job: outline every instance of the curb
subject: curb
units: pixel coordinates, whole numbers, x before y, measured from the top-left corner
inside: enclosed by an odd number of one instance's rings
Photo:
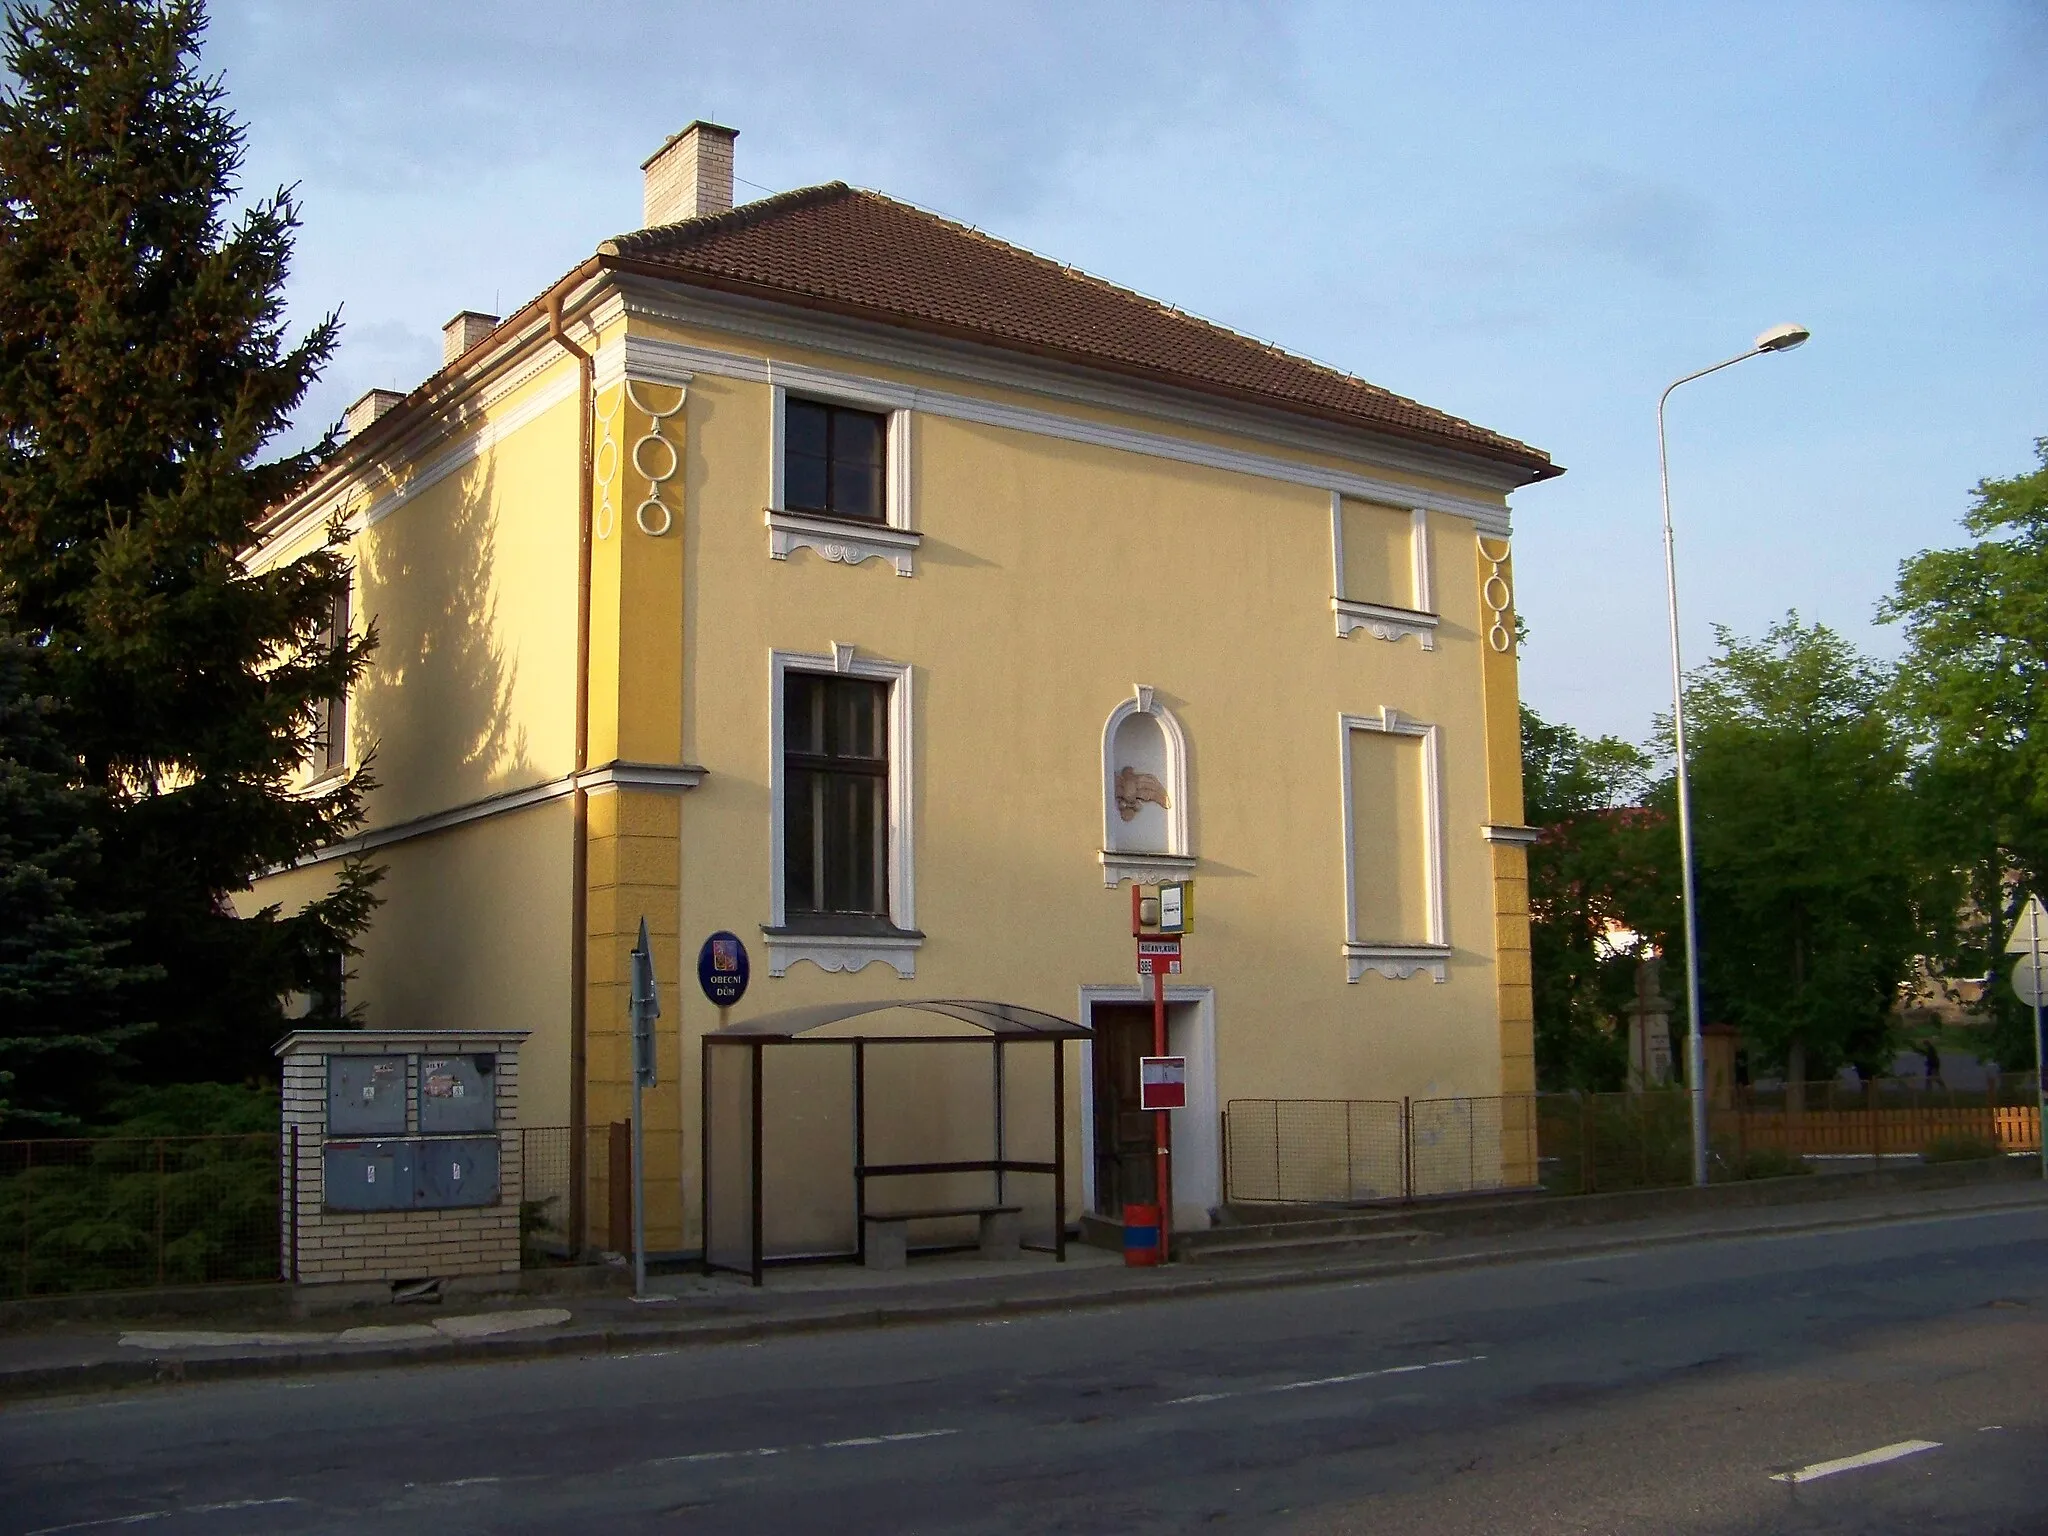
[[[149,1385],[203,1382],[465,1362],[492,1363],[645,1350],[664,1346],[713,1345],[776,1337],[1003,1318],[1411,1276],[1718,1241],[1964,1218],[2048,1205],[2037,1194],[1951,1210],[1873,1213],[1796,1223],[1761,1223],[1709,1231],[1654,1233],[1365,1263],[1334,1262],[1281,1269],[1234,1268],[1231,1273],[1167,1278],[1128,1289],[845,1307],[794,1315],[568,1330],[530,1338],[451,1339],[410,1345],[321,1348],[257,1355],[144,1357],[0,1370],[0,1400]]]

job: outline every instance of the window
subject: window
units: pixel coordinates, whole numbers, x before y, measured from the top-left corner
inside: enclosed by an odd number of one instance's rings
[[[1383,707],[1377,716],[1341,716],[1341,803],[1344,839],[1345,952],[1349,982],[1356,983],[1369,970],[1398,981],[1423,971],[1439,983],[1447,980],[1451,951],[1447,934],[1439,729]]]
[[[877,523],[885,521],[885,465],[888,424],[886,416],[859,409],[790,397],[786,403],[784,430],[784,504],[787,509]]]
[[[1332,602],[1339,639],[1361,628],[1379,639],[1396,642],[1412,634],[1423,651],[1434,650],[1440,620],[1434,606],[1428,512],[1418,507],[1402,510],[1331,493],[1331,537],[1335,589]]]
[[[348,725],[347,695],[345,690],[317,702],[316,721],[311,762],[315,778],[323,778],[343,772],[347,767]],[[345,589],[335,598],[319,642],[321,649],[331,654],[346,647],[350,632],[350,597]]]
[[[913,848],[915,815],[914,674],[909,664],[863,655],[852,645],[834,642],[829,654],[770,652],[773,735],[771,751],[770,912],[762,926],[771,978],[806,960],[826,972],[857,971],[881,961],[910,981],[924,936],[916,927]]]
[[[883,917],[888,916],[889,816],[889,685],[864,679],[790,672],[784,680],[784,884],[786,912],[790,915],[850,914]]]

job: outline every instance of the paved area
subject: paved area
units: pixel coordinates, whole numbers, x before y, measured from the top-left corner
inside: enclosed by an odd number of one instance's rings
[[[1480,1267],[951,1322],[542,1360],[197,1385],[21,1404],[0,1414],[0,1526],[9,1531],[315,1532],[656,1531],[1299,1531],[1303,1532],[2048,1531],[2048,1206],[2037,1205],[1490,1263]]]

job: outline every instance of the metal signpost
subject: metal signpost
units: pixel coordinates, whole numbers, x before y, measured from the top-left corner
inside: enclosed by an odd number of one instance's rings
[[[1159,1262],[1164,1263],[1170,1259],[1172,1197],[1171,1162],[1171,1109],[1185,1106],[1185,1058],[1168,1057],[1165,976],[1182,972],[1181,936],[1192,923],[1192,883],[1162,884],[1150,898],[1135,884],[1132,891],[1133,934],[1136,938],[1138,974],[1152,978],[1154,1024],[1152,1057],[1141,1058],[1141,1109],[1155,1112],[1156,1181],[1154,1190],[1159,1212]],[[1163,1076],[1165,1063],[1178,1063],[1179,1102],[1167,1102]],[[1149,1067],[1161,1074],[1156,1094],[1146,1072]]]
[[[2048,1052],[2043,1040],[2043,1006],[2048,1003],[2048,963],[2044,963],[2044,949],[2048,949],[2048,912],[2038,894],[2031,895],[2008,941],[2007,954],[2020,957],[2012,977],[2015,992],[2033,1011],[2037,1085],[2037,1114],[2039,1118],[2043,1177],[2048,1179],[2048,1085],[2042,1081],[2044,1053]]]
[[[653,1023],[660,1016],[655,976],[645,916],[640,921],[637,942],[631,954],[631,989],[630,1002],[634,1062],[631,1141],[632,1173],[632,1228],[635,1298],[645,1296],[646,1283],[644,1212],[644,1118],[642,1104],[643,1089],[656,1085],[656,1062]]]

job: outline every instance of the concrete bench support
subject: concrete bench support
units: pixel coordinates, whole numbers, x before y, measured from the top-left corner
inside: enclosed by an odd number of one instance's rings
[[[1021,1258],[1021,1208],[1013,1206],[953,1207],[949,1208],[889,1213],[868,1213],[865,1217],[865,1267],[881,1269],[901,1269],[907,1265],[909,1224],[915,1221],[974,1215],[979,1221],[979,1252],[982,1259],[1004,1261]]]

